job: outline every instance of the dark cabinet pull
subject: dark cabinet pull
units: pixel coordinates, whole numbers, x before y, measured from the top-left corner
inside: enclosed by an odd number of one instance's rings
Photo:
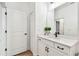
[[[47,47],[45,47],[45,51],[47,51]]]
[[[56,47],[59,48],[59,46]]]
[[[47,54],[49,52],[49,48],[47,48]]]
[[[64,48],[60,48],[59,46],[56,47],[62,50],[64,50]]]
[[[64,50],[64,48],[61,49]]]
[[[49,50],[49,49],[46,45],[45,50],[48,54]]]

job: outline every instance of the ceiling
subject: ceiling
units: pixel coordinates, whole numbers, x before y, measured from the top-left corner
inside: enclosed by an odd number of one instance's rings
[[[20,3],[16,2],[15,3],[13,2],[14,3],[10,2],[11,3],[7,2],[7,7],[8,7],[20,10],[25,11],[27,11],[28,7],[31,8],[28,10],[32,10],[30,9],[34,7],[34,3],[24,2],[22,3],[18,2]],[[51,10],[60,6],[65,3],[67,2],[48,2],[49,9]],[[6,3],[0,3],[5,7],[6,7],[5,4]]]
[[[65,3],[67,2],[50,2],[49,8],[52,9],[56,8],[64,4]]]

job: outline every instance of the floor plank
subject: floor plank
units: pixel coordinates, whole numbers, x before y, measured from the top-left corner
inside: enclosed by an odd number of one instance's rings
[[[29,50],[27,51],[25,51],[16,55],[17,56],[33,56],[33,53]]]

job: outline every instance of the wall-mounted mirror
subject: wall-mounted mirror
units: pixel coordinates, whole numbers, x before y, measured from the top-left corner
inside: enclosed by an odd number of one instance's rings
[[[56,23],[56,32],[61,35],[64,35],[64,19],[62,18],[60,18],[55,21]]]

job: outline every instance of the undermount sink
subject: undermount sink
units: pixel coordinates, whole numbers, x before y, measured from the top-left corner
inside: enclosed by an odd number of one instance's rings
[[[49,38],[61,39],[61,37],[60,36],[56,37],[54,36],[56,35],[45,35]]]
[[[69,39],[72,41],[72,39],[78,39],[75,37],[71,38],[73,37],[71,36],[60,35],[59,34],[56,38],[55,35],[51,34],[49,35],[43,35],[43,37],[50,38],[48,39],[59,41],[65,41]]]
[[[58,35],[58,37],[56,37],[53,35],[38,35],[38,37],[42,37],[41,38],[49,40],[55,42],[60,43],[66,45],[70,47],[74,45],[77,41],[78,43],[78,37],[67,36],[63,35]]]

